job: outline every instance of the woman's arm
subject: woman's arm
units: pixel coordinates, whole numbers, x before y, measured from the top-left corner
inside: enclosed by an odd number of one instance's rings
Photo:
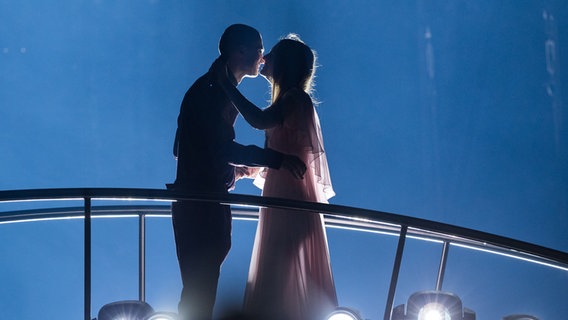
[[[230,81],[227,76],[227,71],[226,64],[221,62],[213,68],[215,73],[216,78],[220,86],[236,108],[238,109],[248,123],[255,128],[260,129],[267,129],[278,125],[282,123],[283,119],[282,115],[279,109],[271,106],[263,110],[259,108],[243,96],[238,90]]]

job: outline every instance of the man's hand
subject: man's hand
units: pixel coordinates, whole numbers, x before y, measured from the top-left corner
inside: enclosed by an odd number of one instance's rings
[[[306,171],[306,166],[303,161],[298,158],[297,156],[289,155],[284,155],[280,169],[285,169],[289,171],[290,171],[293,176],[298,179],[303,179],[303,177]]]
[[[255,179],[257,175],[258,175],[262,168],[263,167],[255,167],[237,166],[239,167],[235,167],[235,179],[238,180],[244,178]]]

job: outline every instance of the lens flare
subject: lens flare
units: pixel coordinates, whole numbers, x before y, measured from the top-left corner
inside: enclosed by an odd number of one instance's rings
[[[420,311],[418,315],[418,320],[451,320],[451,317],[447,308],[441,304],[437,303],[429,303],[424,306]]]

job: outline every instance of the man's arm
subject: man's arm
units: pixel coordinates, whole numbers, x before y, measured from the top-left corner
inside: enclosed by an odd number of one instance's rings
[[[214,62],[211,68],[211,70],[220,86],[231,102],[239,111],[250,125],[257,129],[265,129],[275,127],[283,122],[283,116],[280,109],[273,106],[271,106],[263,110],[259,108],[242,95],[240,92],[227,77],[227,68],[226,63],[219,59]]]

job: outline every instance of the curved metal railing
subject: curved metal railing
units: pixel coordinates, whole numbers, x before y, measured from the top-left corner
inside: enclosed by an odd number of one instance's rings
[[[169,205],[91,207],[91,200],[158,200],[171,202],[178,200],[193,200],[224,203],[233,206],[233,216],[239,218],[257,219],[258,215],[257,207],[273,207],[323,213],[327,227],[337,227],[395,235],[399,237],[385,310],[384,319],[390,319],[406,237],[438,241],[444,244],[436,285],[437,289],[441,288],[450,244],[493,253],[536,263],[568,272],[568,253],[537,245],[493,234],[443,223],[391,213],[339,205],[325,204],[290,200],[286,199],[234,194],[189,194],[175,191],[151,189],[101,188],[70,188],[66,189],[45,189],[0,191],[0,203],[41,200],[65,200],[72,199],[85,201],[82,207],[50,209],[41,209],[0,212],[0,223],[55,219],[84,218],[84,256],[85,319],[90,320],[91,314],[91,218],[99,216],[138,216],[140,220],[139,229],[140,240],[139,264],[140,300],[144,300],[144,265],[145,217],[152,215],[170,216],[170,209]]]

